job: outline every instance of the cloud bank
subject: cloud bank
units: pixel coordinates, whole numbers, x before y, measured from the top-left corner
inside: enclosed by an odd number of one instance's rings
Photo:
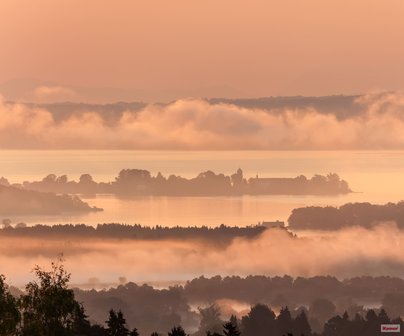
[[[291,149],[295,150],[364,149],[404,149],[404,93],[381,93],[362,96],[354,103],[361,106],[362,112],[340,120],[333,114],[320,113],[313,108],[266,110],[240,107],[232,104],[212,103],[199,99],[191,99],[179,100],[167,105],[149,105],[139,111],[124,111],[113,123],[104,116],[102,112],[90,111],[72,114],[61,120],[56,121],[54,115],[45,109],[21,104],[0,103],[0,148],[15,149],[23,148],[48,149],[183,149],[206,150],[259,149],[266,150]]]

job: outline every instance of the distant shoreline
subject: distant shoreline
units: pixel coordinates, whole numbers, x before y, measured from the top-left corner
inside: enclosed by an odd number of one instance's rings
[[[28,181],[12,184],[4,177],[0,179],[0,184],[27,190],[32,190],[40,192],[50,192],[58,194],[94,195],[101,194],[113,194],[118,197],[127,198],[138,196],[230,196],[253,195],[336,195],[347,194],[352,192],[347,182],[334,173],[323,175],[316,174],[309,179],[303,175],[295,177],[262,177],[257,175],[247,179],[244,174],[240,167],[234,174],[227,175],[209,170],[199,173],[195,178],[187,178],[172,174],[166,178],[160,172],[153,176],[150,171],[142,169],[122,169],[114,180],[109,182],[96,182],[90,174],[82,174],[78,181],[68,179],[67,175],[60,175],[50,174],[39,181]]]

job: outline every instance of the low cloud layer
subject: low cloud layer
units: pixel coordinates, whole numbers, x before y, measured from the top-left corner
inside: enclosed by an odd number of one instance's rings
[[[399,230],[394,224],[387,223],[370,230],[355,228],[338,231],[331,234],[317,235],[295,238],[282,230],[270,230],[257,240],[238,239],[226,248],[219,248],[196,241],[143,241],[99,240],[79,238],[69,241],[20,238],[2,238],[0,252],[1,272],[8,276],[12,284],[20,284],[33,275],[28,272],[35,264],[46,265],[62,251],[66,257],[68,270],[73,272],[73,283],[86,283],[89,278],[96,277],[102,282],[118,282],[119,277],[124,277],[129,281],[165,281],[190,279],[200,275],[247,275],[252,274],[306,276],[323,275],[332,275],[342,278],[365,275],[379,275],[404,276],[404,257],[402,253],[404,242],[404,232]]]
[[[73,149],[266,149],[270,150],[287,149],[404,149],[404,93],[385,93],[362,96],[354,103],[360,106],[362,112],[343,119],[338,119],[335,114],[327,114],[321,113],[312,108],[267,110],[245,108],[229,104],[215,104],[197,99],[180,100],[167,105],[149,105],[139,111],[125,111],[113,123],[99,112],[90,111],[72,114],[61,120],[56,121],[54,115],[45,109],[21,104],[0,103],[0,148]]]

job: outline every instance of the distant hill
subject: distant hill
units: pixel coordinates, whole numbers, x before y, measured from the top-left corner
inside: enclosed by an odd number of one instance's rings
[[[327,114],[334,114],[339,119],[345,119],[361,113],[362,109],[360,105],[355,102],[360,96],[333,95],[331,96],[309,97],[301,96],[279,97],[268,97],[245,99],[229,99],[221,98],[209,99],[209,103],[216,104],[221,103],[230,104],[251,109],[261,109],[271,111],[275,113],[285,109],[307,109],[314,108],[317,112]]]
[[[204,99],[211,104],[230,104],[250,109],[260,109],[265,110],[272,114],[277,114],[286,109],[292,110],[299,109],[315,109],[318,113],[327,114],[334,114],[339,120],[344,119],[361,114],[365,109],[355,101],[361,96],[332,95],[334,96],[306,97],[302,96],[284,97],[273,97],[234,99],[220,98]],[[85,112],[95,112],[99,113],[108,121],[113,121],[118,119],[124,111],[138,112],[150,104],[142,101],[117,102],[105,104],[98,104],[74,102],[66,101],[67,102],[47,103],[24,102],[26,106],[46,109],[53,114],[56,120],[64,119],[73,114],[79,114]],[[170,103],[156,102],[155,105],[168,105],[176,101]],[[7,104],[13,104],[14,100],[9,100]]]
[[[151,103],[158,102],[168,102],[183,98],[194,97],[198,98],[203,97],[209,98],[214,97],[242,97],[246,96],[244,93],[232,87],[225,85],[221,85],[201,87],[191,87],[182,89],[174,88],[165,89],[153,88],[149,89],[139,88],[117,87],[91,87],[79,86],[31,78],[16,78],[0,84],[0,93],[6,100],[24,102],[46,103],[51,103],[68,101],[77,103],[84,102],[95,104],[108,104],[113,102],[122,101],[130,102],[135,101],[143,101]]]

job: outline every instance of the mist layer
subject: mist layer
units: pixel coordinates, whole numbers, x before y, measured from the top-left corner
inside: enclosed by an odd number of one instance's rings
[[[341,278],[366,275],[377,276],[381,275],[402,276],[404,272],[404,257],[402,253],[402,247],[404,243],[404,232],[398,229],[395,224],[387,224],[378,225],[374,229],[350,228],[326,234],[307,235],[303,237],[294,237],[284,230],[268,230],[259,238],[251,240],[240,238],[225,247],[193,240],[135,241],[120,239],[85,239],[78,237],[44,239],[40,238],[1,237],[0,251],[2,271],[14,283],[22,282],[30,276],[27,265],[46,264],[59,253],[63,252],[67,260],[67,266],[73,275],[73,283],[86,283],[89,277],[97,277],[100,281],[113,282],[122,276],[131,281],[162,281],[183,280],[202,275],[247,275],[252,274],[304,276],[331,275]]]
[[[62,119],[57,119],[47,108],[14,103],[0,103],[0,148],[21,149],[171,149],[217,150],[248,149],[283,150],[287,149],[300,150],[367,149],[404,149],[404,120],[402,113],[404,106],[404,93],[368,94],[357,98],[354,104],[360,107],[361,112],[349,115],[342,119],[333,113],[325,114],[307,106],[293,109],[285,108],[270,110],[242,107],[234,104],[212,103],[198,99],[179,100],[167,105],[152,104],[135,111],[128,110],[121,113],[117,119],[112,121],[105,117],[103,113],[89,110],[71,114]]]

